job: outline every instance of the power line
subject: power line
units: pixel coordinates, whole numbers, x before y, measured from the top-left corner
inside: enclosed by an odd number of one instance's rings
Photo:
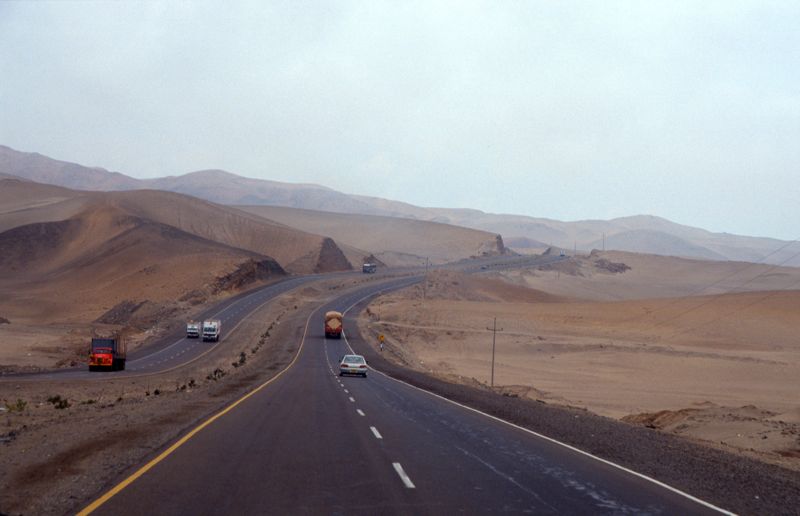
[[[666,338],[670,339],[712,323],[718,321],[725,319],[735,314],[752,307],[769,299],[781,293],[793,290],[795,287],[800,286],[800,279],[788,287],[772,291],[760,298],[750,303],[729,312],[723,315],[701,323],[686,329],[673,333]]]
[[[710,297],[704,301],[679,313],[672,317],[663,320],[653,324],[652,329],[662,326],[679,318],[687,314],[706,306],[716,301],[717,297]],[[766,270],[751,278],[738,286],[737,288],[741,288],[751,283],[760,277],[769,273],[800,255],[799,251],[779,264],[773,265]],[[683,301],[686,296],[677,299],[661,308],[662,310],[667,307]],[[718,284],[721,280],[709,285],[712,286]],[[650,314],[645,314],[649,316]]]
[[[729,274],[713,282],[693,290],[688,294],[679,297],[648,313],[634,316],[622,321],[624,323],[629,323],[649,317],[655,313],[661,312],[671,307],[684,301],[686,297],[692,297],[737,275],[749,268],[759,265],[764,265],[763,261],[792,245],[800,241],[800,236],[766,255],[761,258],[759,262],[751,262]],[[734,288],[741,288],[754,281],[758,278],[767,274],[797,257],[800,256],[800,252],[792,255],[780,263],[772,266]],[[699,304],[680,313],[671,318],[655,323],[653,328],[661,326],[697,309],[701,308],[712,302],[712,300]]]

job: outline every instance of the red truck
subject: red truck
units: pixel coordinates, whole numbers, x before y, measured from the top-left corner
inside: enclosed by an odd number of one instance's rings
[[[337,311],[330,311],[325,314],[325,338],[341,338],[342,330],[342,314]]]
[[[116,337],[111,338],[92,338],[91,345],[91,350],[89,356],[89,371],[109,370],[113,371],[125,369],[126,353],[126,344],[122,338]]]

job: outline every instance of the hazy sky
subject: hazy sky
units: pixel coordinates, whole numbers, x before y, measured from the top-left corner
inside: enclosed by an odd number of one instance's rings
[[[596,2],[304,2],[294,0],[283,2],[0,2],[0,144],[90,166],[99,166],[144,178],[218,167],[242,175],[282,181],[319,183],[347,193],[381,196],[427,206],[461,207],[570,220],[651,214],[712,230],[792,239],[800,237],[800,9],[799,2],[674,1]]]

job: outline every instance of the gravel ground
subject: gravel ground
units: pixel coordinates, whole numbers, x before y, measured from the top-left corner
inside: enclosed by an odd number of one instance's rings
[[[741,514],[800,515],[800,473],[730,453],[676,436],[596,415],[584,410],[551,405],[533,400],[502,395],[487,388],[451,383],[408,368],[391,359],[388,350],[381,353],[371,344],[376,341],[376,335],[362,335],[355,332],[347,337],[354,351],[365,356],[371,367],[395,378],[552,438],[651,477],[720,507]],[[350,314],[360,314],[371,300],[367,300],[352,310]],[[358,327],[351,315],[347,327]]]

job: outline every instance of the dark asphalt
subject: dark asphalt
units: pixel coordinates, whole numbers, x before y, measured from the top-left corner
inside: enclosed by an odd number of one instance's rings
[[[222,332],[219,342],[204,342],[200,339],[186,339],[184,327],[172,332],[127,355],[126,371],[106,371],[88,372],[88,364],[72,368],[52,370],[33,373],[22,373],[0,374],[0,381],[95,380],[156,374],[186,365],[216,347],[223,344],[227,335],[244,319],[257,309],[278,296],[307,283],[324,279],[355,277],[361,276],[361,272],[338,272],[324,274],[290,277],[256,289],[236,295],[219,303],[195,316],[196,320],[217,319],[222,320]],[[474,272],[479,270],[504,269],[556,261],[563,258],[555,256],[498,256],[460,262],[431,268],[438,268]],[[389,274],[399,274],[419,277],[426,270],[424,266],[388,270]],[[379,281],[385,278],[386,272],[371,277]],[[87,355],[90,346],[87,342]]]
[[[338,358],[349,351],[346,341],[324,339],[322,314],[329,309],[345,310],[366,296],[420,280],[406,277],[383,285],[368,285],[319,308],[311,315],[308,333],[296,363],[281,376],[205,428],[97,509],[99,514],[447,514],[522,513],[551,514],[716,514],[713,510],[640,477],[519,429],[453,404],[372,371],[368,378],[340,377],[335,372]]]
[[[105,371],[88,372],[88,364],[73,368],[31,373],[0,375],[0,382],[6,379],[15,381],[26,380],[36,381],[47,380],[98,379],[98,380],[163,372],[187,364],[219,345],[223,345],[227,335],[244,319],[257,309],[278,296],[309,282],[318,280],[324,276],[302,276],[288,278],[236,296],[223,301],[197,315],[197,320],[212,319],[220,319],[222,323],[222,336],[218,342],[205,342],[200,339],[186,338],[184,329],[182,328],[152,342],[144,348],[128,354],[126,369],[122,371],[109,372]]]

